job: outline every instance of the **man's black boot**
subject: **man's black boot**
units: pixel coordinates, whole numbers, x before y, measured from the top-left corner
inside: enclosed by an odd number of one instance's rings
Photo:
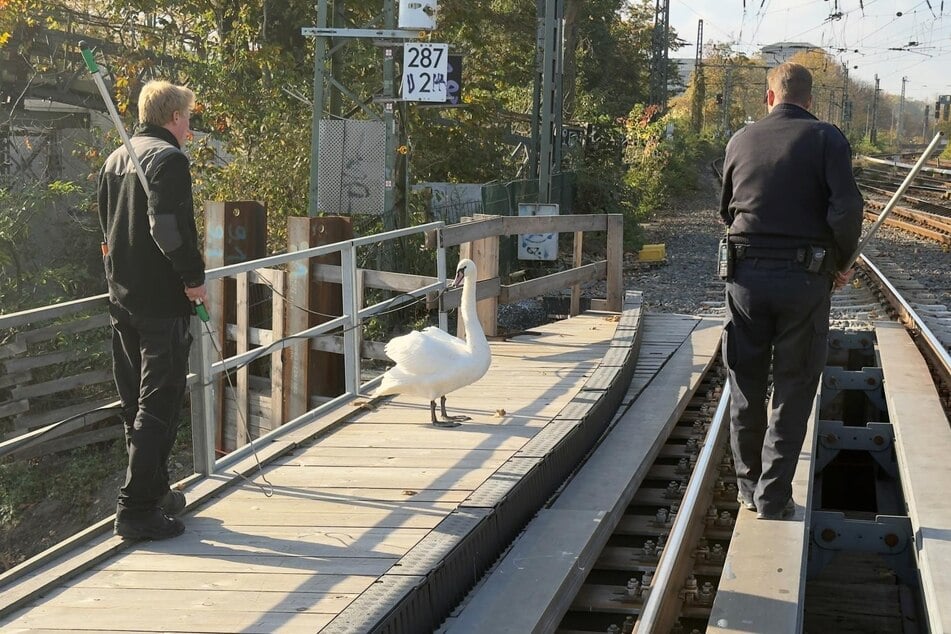
[[[140,518],[131,518],[118,514],[114,527],[115,534],[125,539],[136,540],[141,540],[145,539],[158,540],[166,539],[178,536],[184,532],[185,526],[181,520],[169,516],[159,509],[155,509],[153,512]]]
[[[186,499],[184,493],[178,490],[170,489],[160,502],[158,507],[167,515],[173,517],[177,517],[184,511],[186,504]]]

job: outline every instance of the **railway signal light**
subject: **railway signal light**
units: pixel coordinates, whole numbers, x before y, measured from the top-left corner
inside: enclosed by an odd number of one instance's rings
[[[717,105],[722,105],[723,103],[723,96],[721,93],[717,93],[715,99]]]
[[[939,101],[936,101],[935,105],[934,116],[936,120],[940,119],[941,113],[941,105]]]

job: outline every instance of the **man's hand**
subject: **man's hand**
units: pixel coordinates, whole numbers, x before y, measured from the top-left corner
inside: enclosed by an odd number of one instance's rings
[[[843,287],[850,282],[854,274],[854,268],[851,268],[846,271],[842,272],[836,272],[834,279],[833,289],[837,290]]]
[[[207,294],[206,287],[203,283],[201,286],[190,288],[185,286],[185,293],[190,302],[194,303],[199,300],[204,303]]]

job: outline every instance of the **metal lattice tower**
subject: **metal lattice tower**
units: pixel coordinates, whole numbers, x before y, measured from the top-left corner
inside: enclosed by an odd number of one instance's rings
[[[652,39],[651,54],[650,89],[649,102],[659,107],[662,112],[667,108],[669,60],[668,38],[669,28],[669,0],[656,0],[655,7],[655,19]]]

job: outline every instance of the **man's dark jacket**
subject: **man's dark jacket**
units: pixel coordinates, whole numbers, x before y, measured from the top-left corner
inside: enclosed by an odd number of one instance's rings
[[[100,222],[109,253],[104,256],[104,266],[111,300],[133,314],[154,317],[186,316],[192,313],[192,307],[185,294],[184,286],[195,287],[204,284],[204,263],[199,248],[194,216],[189,162],[172,133],[165,128],[147,125],[130,140],[144,170],[150,191],[147,197],[139,181],[132,162],[124,146],[111,153],[100,172],[98,184],[98,202]]]
[[[857,245],[861,231],[863,200],[854,180],[851,164],[851,149],[846,138],[834,125],[820,121],[806,110],[794,104],[780,103],[767,116],[737,132],[727,145],[724,163],[720,214],[729,227],[731,242],[767,248],[795,248],[814,245],[832,249],[838,270],[844,268]]]

